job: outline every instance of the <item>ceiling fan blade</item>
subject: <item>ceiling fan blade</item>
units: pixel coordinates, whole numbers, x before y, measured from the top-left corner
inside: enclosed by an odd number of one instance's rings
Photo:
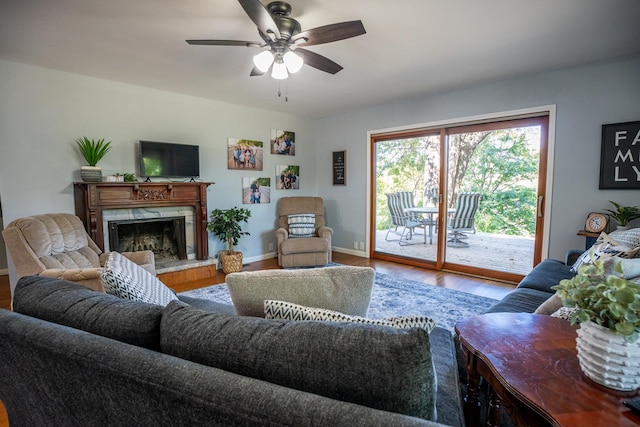
[[[258,0],[239,0],[239,2],[249,17],[254,22],[261,33],[266,35],[272,33],[278,40],[281,36],[278,27],[270,14],[263,4]]]
[[[261,71],[261,70],[254,66],[252,70],[251,71],[250,76],[261,76],[265,74],[266,73]]]
[[[304,63],[319,70],[332,74],[336,74],[338,72],[343,69],[343,67],[331,60],[321,55],[311,51],[299,48],[294,51],[303,55]]]
[[[207,45],[230,46],[237,46],[256,47],[260,47],[264,45],[264,43],[248,41],[228,40],[186,40],[187,43],[191,45]]]
[[[296,34],[292,39],[293,42],[300,46],[305,46],[321,44],[332,42],[362,35],[366,33],[363,24],[359,19],[354,21],[348,21],[340,23],[332,24],[315,28]]]

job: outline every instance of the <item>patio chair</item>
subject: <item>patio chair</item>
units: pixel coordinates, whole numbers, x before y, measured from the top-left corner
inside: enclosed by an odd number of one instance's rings
[[[451,247],[468,247],[469,243],[462,240],[467,238],[466,233],[470,232],[475,234],[475,217],[481,197],[481,193],[459,193],[456,203],[456,210],[448,222],[449,237],[448,242]]]
[[[409,192],[399,192],[395,193],[386,193],[388,206],[391,216],[391,222],[384,240],[388,241],[397,240],[395,239],[389,240],[389,234],[394,227],[394,231],[397,235],[398,228],[402,226],[402,231],[400,232],[398,241],[400,245],[409,244],[407,241],[413,239],[413,233],[415,228],[421,228],[425,229],[425,244],[426,242],[426,235],[425,222],[418,220],[415,214],[408,214],[404,212],[405,208],[411,207],[410,204],[413,204],[413,198],[409,198],[406,193],[413,194]],[[407,201],[411,199],[411,203]]]

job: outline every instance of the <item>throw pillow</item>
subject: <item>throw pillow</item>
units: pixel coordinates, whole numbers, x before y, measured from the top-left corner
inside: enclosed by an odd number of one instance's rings
[[[534,312],[534,314],[551,315],[560,309],[560,308],[564,306],[559,296],[555,293],[540,305]]]
[[[629,247],[636,247],[640,246],[640,228],[632,228],[634,229],[622,230],[617,230],[610,233],[609,236],[614,239],[621,244],[625,245]]]
[[[431,420],[435,419],[436,380],[429,334],[420,328],[400,329],[351,323],[299,322],[210,313],[174,301],[165,308],[162,316],[160,337],[162,352],[190,361],[290,388],[356,404]]]
[[[551,314],[551,317],[556,317],[569,321],[571,315],[576,309],[574,306],[573,308],[567,307],[560,307],[558,310]]]
[[[295,238],[304,237],[313,237],[315,234],[315,214],[311,213],[309,214],[292,214],[288,216],[289,237]]]
[[[604,233],[601,233],[596,242],[590,249],[582,254],[574,264],[571,269],[573,272],[577,272],[579,267],[584,264],[589,264],[596,260],[614,257],[627,258],[632,258],[640,250],[640,246],[630,247],[620,243]]]
[[[290,270],[271,270],[233,273],[226,276],[226,281],[232,301],[238,315],[247,316],[264,317],[264,300],[280,300],[302,305],[329,309],[352,315],[366,316],[371,296],[376,271],[369,267],[341,266],[334,267]]]
[[[102,277],[106,292],[124,299],[128,299],[165,306],[170,302],[178,299],[174,293],[153,275],[117,252],[111,252],[103,268]]]
[[[615,274],[615,270],[616,264],[620,263],[622,268],[623,276],[628,280],[634,280],[640,277],[640,258],[633,258],[629,259],[617,257],[610,257],[612,258],[605,259],[603,263],[604,270],[606,275]]]
[[[412,316],[394,317],[382,319],[368,319],[363,317],[347,315],[336,311],[318,308],[308,307],[283,301],[265,300],[264,302],[265,318],[270,319],[297,320],[362,323],[367,324],[388,326],[402,329],[406,329],[416,327],[421,328],[430,333],[435,326],[435,321],[429,317],[423,316]]]

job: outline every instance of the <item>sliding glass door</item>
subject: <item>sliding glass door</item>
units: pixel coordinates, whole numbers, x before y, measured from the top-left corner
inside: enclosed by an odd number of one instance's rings
[[[458,271],[506,280],[517,280],[541,259],[548,124],[547,116],[376,135],[372,136],[372,185],[373,193],[372,256],[431,268]]]
[[[414,261],[435,264],[437,260],[437,238],[438,204],[440,182],[441,144],[440,134],[432,132],[417,132],[378,138],[373,146],[375,162],[375,232],[373,238],[375,250],[382,258],[385,254],[394,258],[403,258],[406,262]]]

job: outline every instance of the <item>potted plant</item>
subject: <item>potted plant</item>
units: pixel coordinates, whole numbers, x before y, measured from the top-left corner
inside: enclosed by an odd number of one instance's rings
[[[228,250],[221,251],[220,257],[221,257],[222,270],[226,274],[233,272],[241,271],[242,267],[242,252],[238,252],[234,251],[234,247],[238,242],[241,236],[250,234],[249,232],[243,231],[240,222],[246,222],[251,215],[251,211],[245,208],[240,208],[234,207],[226,210],[214,209],[211,213],[211,218],[207,225],[207,230],[213,233],[221,240],[228,243]]]
[[[86,137],[82,137],[75,140],[76,143],[80,152],[88,164],[88,166],[81,166],[81,177],[83,181],[90,182],[97,182],[102,181],[102,173],[100,167],[96,166],[99,161],[107,154],[111,147],[111,141],[105,142],[104,138],[97,141]]]
[[[626,229],[629,222],[636,218],[640,218],[640,208],[636,206],[622,206],[616,202],[610,201],[610,203],[615,206],[615,210],[606,209],[606,211],[610,213],[610,216],[616,220],[619,224],[618,229]]]
[[[597,260],[592,263],[581,266],[577,275],[570,279],[562,280],[559,285],[553,286],[565,306],[573,308],[570,318],[571,324],[580,323],[576,341],[580,366],[585,375],[598,383],[617,390],[634,390],[640,387],[640,364],[628,362],[640,359],[640,284],[625,279],[620,260],[615,264],[614,271],[610,274],[606,272],[604,260]]]

